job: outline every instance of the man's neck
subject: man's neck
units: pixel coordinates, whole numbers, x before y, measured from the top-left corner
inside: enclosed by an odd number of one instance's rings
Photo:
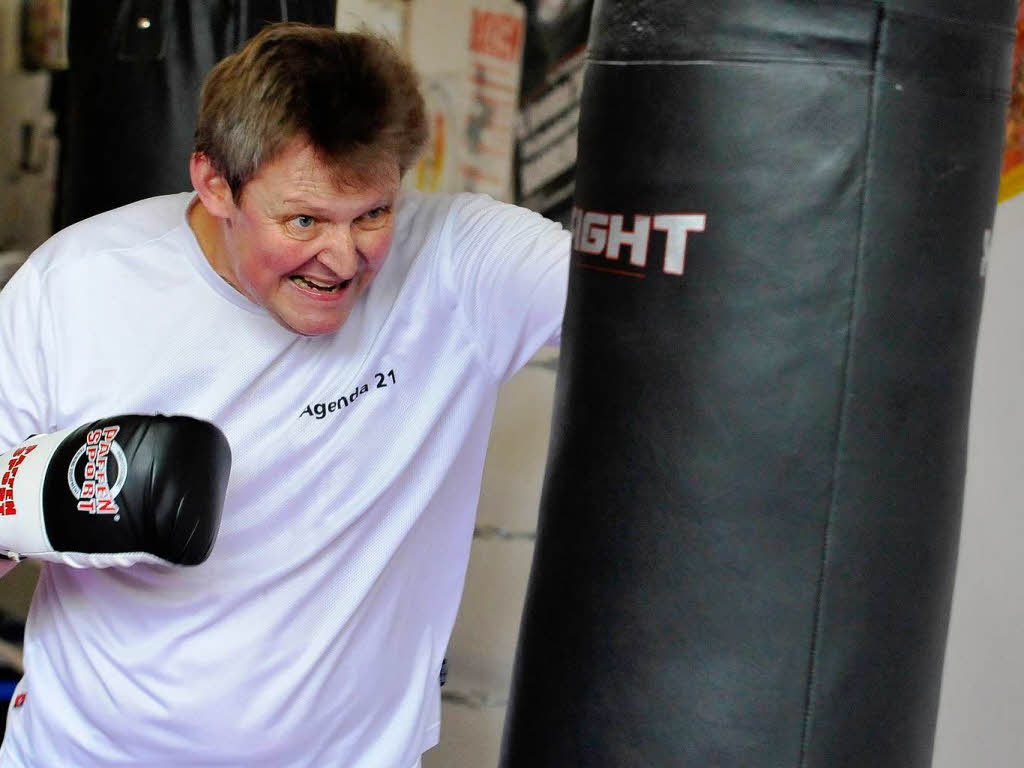
[[[216,273],[237,291],[241,292],[230,278],[224,259],[224,240],[218,220],[209,213],[198,196],[189,208],[187,215],[188,222],[195,235],[203,255]]]
[[[187,213],[188,222],[196,237],[202,251],[208,262],[216,269],[217,265],[216,255],[220,252],[221,237],[216,222],[204,206],[201,199],[197,196],[190,207]]]

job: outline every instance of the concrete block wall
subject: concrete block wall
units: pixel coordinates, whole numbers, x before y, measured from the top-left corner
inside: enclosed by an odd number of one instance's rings
[[[29,603],[39,576],[39,563],[34,561],[25,561],[6,574],[0,582],[0,612],[23,621],[27,616]]]
[[[442,691],[442,728],[440,744],[424,756],[423,768],[492,768],[497,765],[517,637],[534,546],[539,502],[547,454],[558,350],[544,349],[522,370],[505,385],[500,395],[487,456],[475,535],[462,603],[448,650],[448,680]]]
[[[46,71],[27,71],[21,68],[20,33],[20,16],[21,2],[17,0],[0,0],[0,252],[28,253],[51,235],[57,164],[57,143],[54,130],[55,117],[48,109],[50,74]]]

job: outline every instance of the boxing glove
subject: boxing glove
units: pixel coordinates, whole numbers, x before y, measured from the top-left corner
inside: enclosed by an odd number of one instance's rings
[[[0,457],[0,554],[16,560],[27,557],[67,564],[76,567],[124,567],[140,562],[196,566],[208,557],[218,530],[230,471],[231,454],[227,439],[215,425],[192,417],[124,415],[33,437]]]

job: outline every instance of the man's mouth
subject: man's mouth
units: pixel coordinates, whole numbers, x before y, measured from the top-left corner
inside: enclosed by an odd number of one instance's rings
[[[352,280],[346,280],[339,283],[327,283],[296,275],[292,275],[289,279],[297,285],[325,293],[337,292],[347,286]]]

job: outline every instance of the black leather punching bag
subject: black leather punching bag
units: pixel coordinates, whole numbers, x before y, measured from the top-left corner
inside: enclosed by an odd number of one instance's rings
[[[1016,4],[1011,0],[816,2],[793,0],[598,0],[592,21],[579,139],[573,259],[548,467],[502,753],[507,768],[607,767],[910,768],[929,766],[957,550],[973,357],[984,279],[984,252],[995,206]]]

